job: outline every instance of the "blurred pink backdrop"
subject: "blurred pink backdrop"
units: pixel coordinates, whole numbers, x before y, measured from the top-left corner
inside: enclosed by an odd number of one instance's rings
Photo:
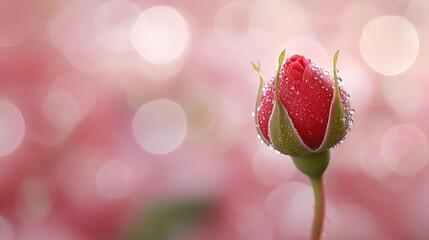
[[[429,239],[429,166],[428,134],[429,86],[429,2],[424,0],[351,0],[341,1],[245,0],[183,1],[161,0],[44,0],[40,1],[0,0],[0,240],[82,240],[133,239],[128,233],[138,231],[140,219],[160,202],[167,200],[171,203],[206,199],[215,211],[198,220],[198,224],[178,230],[167,239],[205,240],[236,239],[257,240],[308,239],[312,216],[313,195],[307,179],[295,169],[290,157],[278,155],[257,140],[252,115],[259,79],[250,66],[250,60],[261,62],[263,72],[268,79],[274,70],[278,53],[286,47],[287,55],[302,54],[327,70],[331,70],[333,53],[340,48],[338,67],[356,113],[352,130],[343,144],[333,150],[331,163],[325,175],[327,194],[327,220],[323,239],[376,239],[380,240]]]

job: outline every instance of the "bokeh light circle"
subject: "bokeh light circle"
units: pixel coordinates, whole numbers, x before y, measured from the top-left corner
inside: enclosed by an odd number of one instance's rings
[[[370,105],[373,101],[375,93],[375,88],[374,83],[367,73],[366,69],[361,66],[355,62],[347,64],[341,64],[343,67],[339,71],[338,76],[342,78],[343,82],[345,88],[352,98],[352,107],[358,112],[360,112]]]
[[[116,160],[110,160],[101,166],[97,173],[96,178],[96,184],[97,190],[101,197],[108,199],[116,199],[124,197],[128,194],[134,182],[134,173],[130,166],[129,166],[122,161]]]
[[[411,176],[416,174],[422,170],[427,164],[429,160],[429,151],[427,137],[423,131],[414,125],[410,124],[403,124],[392,127],[384,136],[381,147],[381,153],[384,161],[391,170],[399,174],[406,176]]]
[[[379,223],[375,217],[366,209],[362,207],[355,205],[348,204],[335,207],[327,210],[327,214],[328,224],[325,225],[325,230],[327,234],[328,239],[381,239],[380,228]]]
[[[380,16],[369,21],[364,28],[360,41],[360,51],[367,64],[374,70],[385,75],[396,75],[405,71],[414,63],[419,51],[419,39],[416,31],[413,25],[405,18],[397,16]]]
[[[48,120],[53,125],[59,129],[67,131],[74,129],[82,118],[81,114],[81,110],[78,101],[69,93],[61,89],[52,89],[45,98],[43,106],[44,115]]]
[[[320,66],[329,66],[331,60],[328,57],[327,53],[324,47],[320,42],[313,38],[309,37],[299,37],[292,39],[285,44],[282,48],[287,50],[289,56],[297,54],[302,55],[305,57],[311,58],[312,61]]]
[[[429,7],[429,1],[425,0],[412,0],[408,1],[408,5],[403,14],[406,18],[410,20],[414,25],[418,34],[420,41],[420,50],[422,51],[429,52],[429,31],[428,33],[429,25],[429,17],[428,13]]]
[[[282,154],[278,154],[273,150],[266,146],[263,146],[256,152],[253,158],[253,170],[256,176],[263,184],[271,186],[279,185],[284,183],[291,178],[295,171],[295,167],[291,158]]]
[[[14,230],[12,225],[8,220],[1,216],[0,217],[0,239],[5,240],[14,240],[15,238]]]
[[[24,137],[25,133],[25,124],[24,119],[19,109],[13,104],[7,101],[0,99],[0,156],[4,156],[9,154],[15,150],[21,143]]]
[[[48,186],[45,182],[43,178],[36,178],[32,177],[24,180],[20,187],[19,192],[21,204],[17,206],[17,213],[22,221],[30,224],[34,224],[40,221],[49,214],[52,206],[52,199],[50,191]]]
[[[171,152],[180,146],[186,136],[187,128],[187,118],[183,109],[181,106],[173,101],[166,99],[158,99],[147,103],[138,109],[134,117],[132,126],[134,137],[138,144],[145,150],[154,154],[163,154]]]
[[[77,73],[72,73],[68,74],[65,74],[58,77],[52,82],[51,86],[51,90],[59,90],[64,91],[69,94],[75,99],[79,106],[80,112],[80,117],[83,118],[87,116],[93,109],[97,101],[98,94],[96,82],[90,77],[83,74]]]
[[[385,98],[389,104],[398,116],[403,117],[410,117],[417,113],[420,109],[422,105],[424,98],[423,89],[420,83],[414,79],[410,79],[404,82],[401,77],[397,79],[388,79],[383,82],[382,86],[383,94]]]
[[[188,24],[182,15],[178,11],[171,7],[165,6],[155,6],[144,11],[138,18],[134,24],[131,35],[131,41],[134,48],[143,58],[152,63],[159,64],[164,64],[172,61],[178,58],[184,51],[187,47],[190,36]]]
[[[85,72],[89,72],[94,73],[103,71],[110,67],[114,59],[111,53],[104,46],[100,44],[96,34],[95,29],[89,28],[82,23],[80,27],[77,27],[71,31],[64,40],[63,45],[63,52],[65,57],[72,66],[78,70]]]
[[[266,204],[267,211],[276,228],[285,239],[300,239],[306,237],[311,228],[311,221],[313,217],[313,208],[314,202],[312,190],[310,186],[299,182],[288,182],[273,190],[268,197]]]
[[[94,20],[95,24],[99,30],[98,39],[99,43],[108,49],[115,52],[120,52],[127,51],[132,49],[130,38],[133,24],[141,12],[140,8],[132,2],[124,0],[114,0],[105,3],[97,10],[94,16]]]

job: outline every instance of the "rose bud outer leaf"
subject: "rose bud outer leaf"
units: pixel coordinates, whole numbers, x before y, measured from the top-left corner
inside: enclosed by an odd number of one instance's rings
[[[279,54],[278,63],[278,67],[276,77],[275,85],[276,101],[277,102],[279,103],[280,101],[278,97],[279,93],[279,88],[280,74],[281,67],[283,64],[285,57],[286,51],[285,49]]]
[[[292,122],[286,111],[284,107],[279,100],[276,100],[276,104],[274,106],[273,112],[270,120],[269,127],[270,138],[274,148],[284,154],[292,156],[306,156],[315,153],[303,143],[296,130],[292,124]]]
[[[257,66],[255,63],[251,62],[253,69],[258,73],[259,79],[259,84],[258,91],[255,108],[254,112],[254,116],[256,127],[257,132],[260,137],[265,144],[269,145],[270,143],[266,140],[261,131],[259,127],[258,118],[258,113],[257,109],[260,102],[261,94],[264,83],[264,80],[262,75],[260,71],[260,65],[259,60]]]
[[[279,55],[278,62],[280,68],[284,60],[286,52],[285,48]]]
[[[324,140],[321,145],[316,151],[317,152],[325,151],[334,146],[342,140],[346,134],[346,130],[348,126],[347,121],[343,121],[342,119],[344,115],[343,108],[341,102],[339,87],[337,76],[336,64],[338,58],[339,50],[334,54],[333,64],[333,68],[335,91],[334,98],[332,102],[330,113],[329,123],[325,135]]]

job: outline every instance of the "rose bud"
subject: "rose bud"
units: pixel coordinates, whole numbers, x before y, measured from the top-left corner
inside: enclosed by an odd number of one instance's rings
[[[341,78],[337,78],[336,62],[338,57],[338,51],[334,57],[334,66],[333,77],[326,71],[312,62],[311,60],[299,55],[294,55],[284,61],[284,51],[280,54],[278,71],[274,74],[272,79],[265,84],[260,73],[260,66],[252,63],[253,67],[258,73],[261,81],[254,115],[258,133],[262,141],[281,153],[295,157],[302,157],[326,151],[343,141],[353,122],[351,118],[354,112],[350,107],[347,94],[342,85]]]

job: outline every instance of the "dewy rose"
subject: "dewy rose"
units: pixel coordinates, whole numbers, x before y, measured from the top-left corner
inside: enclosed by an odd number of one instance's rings
[[[303,56],[293,55],[282,65],[283,59],[279,63],[279,70],[269,82],[260,86],[255,113],[255,118],[258,134],[264,142],[283,154],[300,157],[322,152],[331,148],[343,140],[353,121],[351,117],[354,111],[350,108],[347,94],[342,86],[341,79],[336,77],[336,70],[333,77],[327,72]],[[258,74],[260,70],[258,65],[252,64]]]
[[[265,84],[260,71],[260,66],[252,63],[254,69],[258,72],[260,79],[260,84],[254,116],[257,130],[261,140],[279,152],[291,156],[298,169],[310,178],[314,192],[315,199],[314,216],[311,238],[313,240],[320,240],[323,227],[325,212],[325,202],[323,182],[323,175],[329,163],[330,155],[329,149],[343,141],[353,122],[352,117],[354,110],[350,109],[348,95],[343,88],[341,79],[337,77],[336,63],[338,58],[338,50],[335,54],[333,64],[333,77],[327,72],[303,56],[295,55],[287,59],[284,64],[285,50],[280,54],[278,69],[271,80]]]

